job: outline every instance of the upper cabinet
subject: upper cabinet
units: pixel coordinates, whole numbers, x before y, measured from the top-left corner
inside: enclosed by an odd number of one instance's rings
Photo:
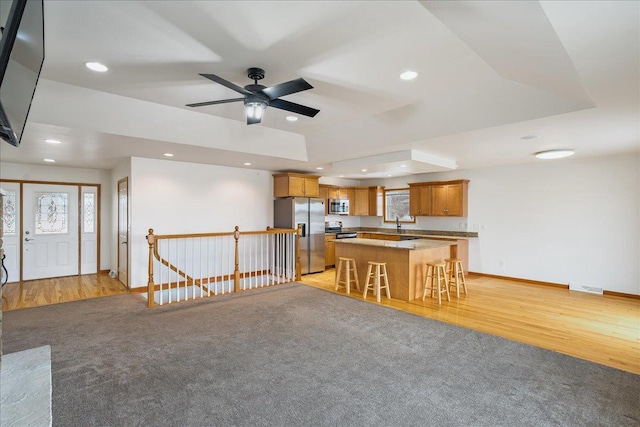
[[[273,175],[274,181],[274,197],[319,197],[319,176],[301,174],[299,173],[288,172]]]
[[[467,216],[467,206],[468,192],[467,192],[469,180],[455,180],[455,181],[410,183],[410,215],[415,216]]]
[[[343,188],[335,186],[328,186],[328,197],[329,199],[338,200],[349,200],[351,188]]]
[[[409,184],[410,188],[410,216],[427,216],[431,215],[431,196],[432,192],[430,183],[416,183],[412,184]]]
[[[325,215],[329,215],[329,205],[328,201],[329,197],[329,186],[320,184],[319,187],[319,195],[318,197],[324,201],[325,211]]]
[[[431,216],[467,216],[468,184],[470,180],[460,180],[456,181],[434,183],[431,187]]]
[[[384,187],[380,186],[364,187],[339,187],[331,185],[319,184],[319,197],[325,201],[325,215],[329,215],[328,209],[329,205],[328,200],[349,200],[349,215],[354,216],[383,216],[383,193]]]
[[[369,215],[369,187],[354,187],[354,200],[350,200],[350,209],[353,213],[349,213],[356,216],[365,216]]]

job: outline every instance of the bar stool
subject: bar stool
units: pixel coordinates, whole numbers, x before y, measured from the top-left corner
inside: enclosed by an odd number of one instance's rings
[[[335,292],[339,289],[340,285],[343,284],[347,294],[350,294],[350,287],[352,279],[354,279],[356,286],[357,290],[360,291],[360,289],[356,265],[354,258],[350,258],[340,257],[336,274],[335,285]],[[346,276],[345,280],[341,280],[341,276],[343,271],[343,265],[345,267],[344,271]]]
[[[369,289],[372,289],[377,298],[377,302],[380,302],[380,297],[381,289],[386,289],[386,294],[387,298],[391,299],[386,266],[386,262],[379,262],[369,261],[365,289],[363,293],[363,299],[366,299],[367,293]],[[384,286],[381,286],[381,278],[384,277]],[[369,282],[373,279],[373,283]]]
[[[456,289],[456,295],[458,299],[460,296],[460,285],[462,285],[463,290],[464,294],[468,294],[467,293],[466,283],[461,259],[452,258],[448,259],[445,259],[446,266],[445,269],[447,275],[448,281],[450,287],[455,285]]]
[[[447,277],[445,271],[445,262],[426,262],[427,270],[424,283],[424,287],[422,299],[424,301],[427,294],[427,290],[430,289],[432,298],[434,293],[437,293],[438,297],[438,304],[441,304],[441,294],[446,292],[447,300],[450,301],[450,297],[449,288],[447,282]],[[429,286],[429,279],[431,279],[431,286]]]

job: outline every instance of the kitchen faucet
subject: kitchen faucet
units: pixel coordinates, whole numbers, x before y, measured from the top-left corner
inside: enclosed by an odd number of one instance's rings
[[[396,217],[396,221],[397,233],[400,233],[401,227],[401,225],[399,221],[399,217],[397,215]]]

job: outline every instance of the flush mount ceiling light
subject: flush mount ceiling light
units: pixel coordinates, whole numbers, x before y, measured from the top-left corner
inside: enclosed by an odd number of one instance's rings
[[[46,142],[50,144],[60,144],[63,143],[59,140],[53,139],[45,139],[45,143]]]
[[[568,157],[574,154],[574,150],[568,149],[557,149],[553,150],[547,150],[534,153],[535,157],[541,159],[558,159]]]
[[[89,69],[93,71],[100,72],[104,72],[108,71],[108,67],[98,62],[85,62],[84,65]]]
[[[50,159],[46,158],[42,160],[45,162],[47,162],[52,163],[56,161],[54,159]]]
[[[175,155],[171,153],[164,153],[163,155],[166,157],[172,157]]]
[[[242,164],[245,166],[250,166],[253,164],[249,162],[246,162]]]
[[[298,121],[298,117],[294,116],[287,116],[286,119],[287,121],[294,122]]]
[[[416,78],[418,74],[417,72],[409,70],[406,71],[400,74],[400,78],[403,80],[412,80]]]
[[[316,170],[322,170],[325,168],[321,167],[316,167]]]

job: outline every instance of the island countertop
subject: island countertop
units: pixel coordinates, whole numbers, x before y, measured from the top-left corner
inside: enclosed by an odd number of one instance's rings
[[[370,246],[392,248],[411,250],[425,249],[432,248],[456,245],[455,241],[432,240],[422,239],[399,241],[393,241],[373,239],[355,238],[348,239],[342,239],[336,240],[336,244],[352,244]]]
[[[426,270],[426,262],[441,262],[447,258],[455,257],[458,243],[454,241],[420,239],[416,240],[394,241],[374,239],[354,238],[335,240],[336,259],[342,257],[355,259],[357,274],[363,291],[367,276],[368,262],[373,261],[386,263],[390,291],[392,298],[406,301],[421,298]]]

